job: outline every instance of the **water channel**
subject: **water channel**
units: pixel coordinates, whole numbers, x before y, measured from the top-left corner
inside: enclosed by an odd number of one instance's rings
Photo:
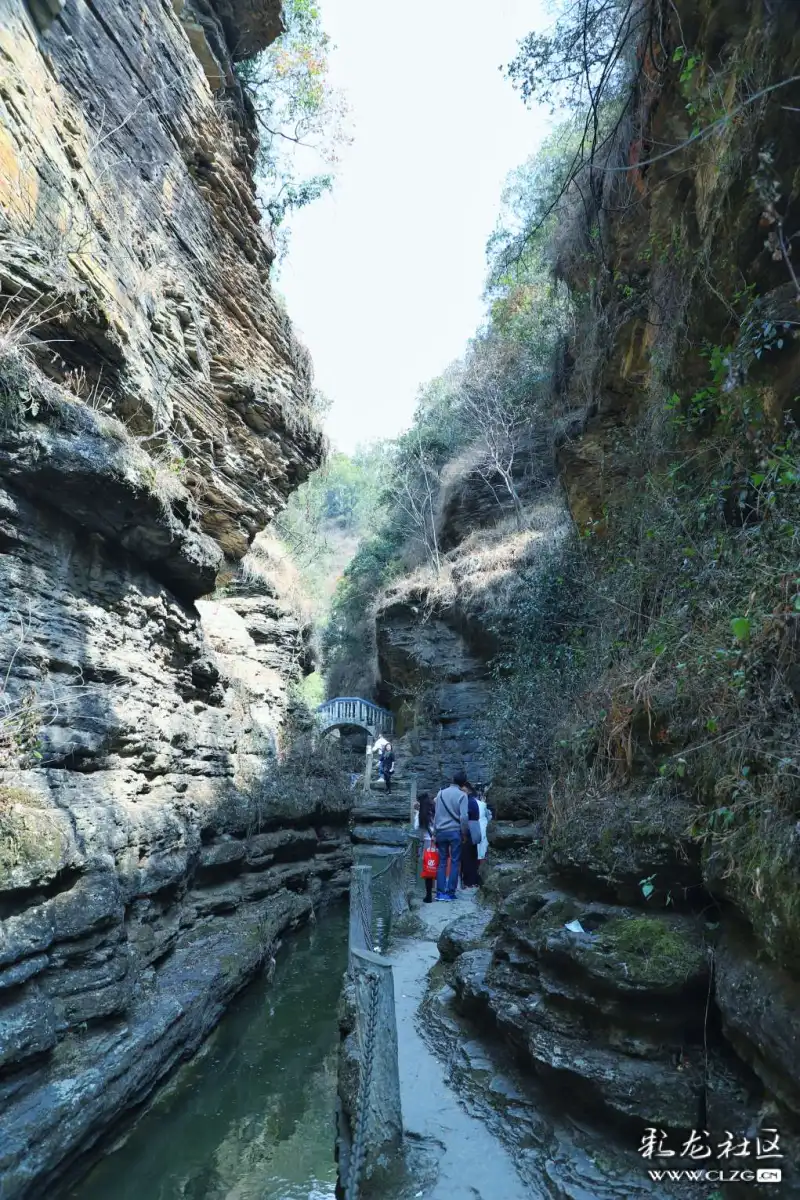
[[[337,1009],[347,953],[348,915],[340,908],[285,942],[271,983],[261,976],[235,1001],[201,1053],[177,1073],[126,1137],[69,1194],[70,1200],[333,1200],[335,1194],[334,1129],[338,1035]],[[420,913],[414,935],[392,937],[390,893],[375,889],[375,915],[381,918],[394,964],[406,1154],[383,1200],[526,1197],[530,1200],[655,1200],[674,1193],[654,1190],[635,1155],[596,1132],[549,1110],[548,1097],[533,1081],[522,1078],[506,1052],[480,1038],[480,1032],[455,1016],[438,960],[436,937],[453,913],[439,905]],[[388,856],[368,853],[362,857],[380,870]],[[697,1193],[683,1188],[680,1200],[699,1200]]]
[[[321,918],[317,924],[290,938],[279,953],[273,982],[257,979],[234,1003],[200,1055],[181,1069],[120,1146],[97,1164],[89,1176],[70,1191],[71,1200],[327,1200],[334,1196],[336,1173],[334,1158],[334,1120],[338,1034],[336,1012],[346,960],[347,918],[343,908]]]

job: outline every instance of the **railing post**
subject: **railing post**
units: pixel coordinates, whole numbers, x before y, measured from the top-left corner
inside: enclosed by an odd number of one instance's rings
[[[352,957],[357,1027],[359,1031],[361,1080],[352,1150],[352,1155],[364,1178],[372,1179],[389,1171],[402,1142],[402,1122],[393,973],[391,964],[380,956],[367,951],[355,950]]]
[[[354,951],[363,950],[372,951],[372,868],[368,865],[358,864],[351,867],[349,915],[349,960],[352,968]]]
[[[364,776],[364,791],[368,793],[371,789],[372,754],[372,739],[369,737],[366,753],[366,758]]]

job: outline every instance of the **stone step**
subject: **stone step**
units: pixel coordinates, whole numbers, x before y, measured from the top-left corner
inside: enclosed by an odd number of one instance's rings
[[[378,797],[358,803],[354,806],[352,813],[354,820],[359,823],[378,821],[387,822],[408,823],[410,818],[410,798],[400,798],[396,799],[393,795],[389,797]]]

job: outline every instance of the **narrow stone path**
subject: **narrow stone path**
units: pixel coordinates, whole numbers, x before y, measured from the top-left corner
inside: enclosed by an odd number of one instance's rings
[[[425,927],[419,936],[401,941],[392,955],[395,986],[402,1110],[407,1137],[435,1142],[439,1148],[438,1177],[433,1185],[422,1185],[416,1196],[431,1200],[541,1200],[547,1193],[534,1191],[521,1180],[508,1149],[477,1116],[468,1113],[445,1077],[446,1068],[439,1058],[433,1055],[418,1031],[419,1009],[426,992],[429,972],[439,958],[436,941],[443,927],[457,916],[474,910],[474,893],[468,893],[453,903],[420,904],[417,914]]]

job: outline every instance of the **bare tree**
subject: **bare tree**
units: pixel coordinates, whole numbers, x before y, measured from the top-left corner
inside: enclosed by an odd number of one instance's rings
[[[441,554],[436,525],[436,516],[439,487],[439,471],[433,456],[424,443],[418,425],[405,448],[402,460],[396,464],[387,487],[392,506],[407,519],[412,536],[422,545],[426,557],[434,564],[437,574],[441,569]]]
[[[511,505],[518,523],[522,523],[523,509],[519,491],[520,469],[524,461],[527,470],[531,465],[529,450],[535,414],[534,394],[535,382],[531,377],[531,364],[524,355],[509,354],[508,347],[494,347],[482,342],[481,352],[473,354],[465,370],[461,385],[461,409],[468,423],[473,427],[478,455],[473,467],[491,490],[500,506]]]

